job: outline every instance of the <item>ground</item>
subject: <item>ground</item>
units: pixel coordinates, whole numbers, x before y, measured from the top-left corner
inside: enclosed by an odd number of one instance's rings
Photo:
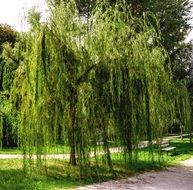
[[[4,149],[0,150],[0,189],[5,190],[15,189],[24,190],[61,190],[73,188],[77,188],[77,190],[123,190],[127,189],[134,190],[185,190],[193,190],[193,146],[189,142],[189,138],[177,138],[173,140],[167,137],[166,141],[170,141],[170,145],[176,147],[176,151],[168,154],[163,153],[163,157],[166,162],[161,165],[156,165],[156,163],[148,162],[148,150],[144,147],[147,147],[148,143],[142,142],[139,144],[142,149],[140,153],[140,158],[139,162],[131,167],[129,171],[125,173],[124,172],[116,177],[119,178],[126,176],[130,176],[130,178],[114,181],[110,181],[98,184],[93,184],[93,179],[96,181],[95,178],[91,179],[91,178],[81,180],[79,177],[79,167],[69,167],[68,161],[69,157],[68,151],[64,151],[63,147],[53,147],[47,155],[49,166],[46,174],[42,172],[32,175],[24,175],[22,165],[22,160],[23,156],[21,150],[9,149]],[[123,163],[119,160],[122,147],[110,148],[114,159],[118,162]],[[104,174],[102,179],[107,180],[113,176]],[[149,171],[153,172],[146,172],[132,178],[133,174],[140,174],[138,172]],[[177,166],[181,160],[185,160],[192,157],[192,159],[185,161],[179,166]],[[174,166],[161,171],[158,171],[167,165],[168,166]],[[82,186],[85,184],[89,184],[91,183],[94,185]],[[156,155],[153,160],[156,161]],[[103,153],[99,151],[99,155]],[[119,171],[118,167],[115,171]],[[124,168],[120,168],[121,172]],[[153,167],[156,171],[152,171]]]
[[[166,170],[157,172],[155,171],[151,172],[147,172],[137,176],[122,180],[116,181],[110,181],[99,184],[96,184],[77,188],[77,190],[127,190],[125,189],[132,190],[193,190],[193,156],[191,159],[181,162],[181,166],[168,168]]]

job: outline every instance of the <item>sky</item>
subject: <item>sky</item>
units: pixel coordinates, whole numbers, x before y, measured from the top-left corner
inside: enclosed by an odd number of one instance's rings
[[[0,0],[0,23],[6,23],[12,26],[13,27],[18,31],[24,31],[27,29],[27,25],[24,18],[26,18],[26,17],[28,10],[29,10],[35,6],[40,12],[44,13],[46,9],[45,0]]]
[[[26,23],[24,18],[26,17],[28,10],[35,6],[38,10],[38,11],[42,12],[42,15],[47,15],[45,14],[47,7],[46,9],[46,5],[45,0],[0,0],[0,23],[6,23],[10,25],[16,29],[14,30],[21,31],[26,31],[28,27]],[[186,40],[187,41],[193,39],[193,29],[189,34]]]

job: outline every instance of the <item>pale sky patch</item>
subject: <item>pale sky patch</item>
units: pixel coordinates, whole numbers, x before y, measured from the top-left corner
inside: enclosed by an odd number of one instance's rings
[[[189,33],[185,41],[186,42],[190,42],[188,41],[193,40],[193,28]]]
[[[12,26],[13,27],[18,31],[25,31],[28,27],[25,20],[27,13],[31,8],[36,7],[39,12],[42,12],[42,15],[45,15],[46,9],[47,9],[46,6],[45,0],[0,0],[0,23],[6,23]]]
[[[35,6],[36,7],[38,11],[42,13],[43,18],[46,18],[47,13],[46,12],[47,8],[46,5],[45,0],[0,0],[0,23],[6,23],[10,25],[16,29],[14,30],[21,31],[26,31],[28,27],[28,26],[25,19],[28,11],[33,7]],[[191,30],[185,41],[188,41],[193,39],[193,30]]]

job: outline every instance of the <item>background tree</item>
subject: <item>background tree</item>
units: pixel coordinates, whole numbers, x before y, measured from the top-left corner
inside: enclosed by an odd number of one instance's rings
[[[16,36],[17,34],[15,30],[10,26],[6,24],[0,24],[0,52],[2,52],[2,46],[4,42],[8,42],[12,44],[13,46],[16,40]]]
[[[17,33],[12,27],[6,24],[0,24],[0,99],[0,112],[1,122],[0,127],[2,132],[1,136],[3,140],[2,141],[2,145],[5,146],[13,146],[17,145],[12,132],[13,130],[12,126],[14,125],[14,120],[11,115],[9,100],[10,95],[10,91],[14,76],[14,71],[17,69],[19,61],[18,60],[18,43],[16,46]]]
[[[2,76],[2,89],[0,93],[1,99],[0,104],[0,108],[2,120],[1,127],[3,132],[2,137],[3,135],[3,146],[16,146],[17,142],[15,141],[17,141],[15,137],[17,136],[16,122],[13,111],[12,113],[11,110],[11,105],[9,100],[14,78],[15,78],[15,72],[17,69],[20,63],[20,57],[21,59],[20,50],[20,44],[16,42],[13,48],[9,42],[5,42],[3,45],[3,50],[1,56],[2,60],[1,64],[3,65],[3,69],[1,74]]]
[[[189,0],[173,0],[169,1],[165,0],[160,1],[156,0],[155,1],[149,0],[126,0],[127,5],[129,6],[133,16],[141,17],[145,14],[151,12],[156,16],[159,26],[161,33],[161,42],[164,47],[167,51],[170,56],[170,58],[174,80],[178,80],[182,79],[182,74],[190,74],[186,72],[189,62],[187,55],[191,55],[191,43],[184,43],[184,42],[191,27],[190,21],[191,17],[191,10],[193,6],[193,2]],[[76,0],[77,4],[82,13],[83,14],[89,16],[93,9],[99,2],[92,0]],[[119,0],[106,0],[111,5],[119,2]],[[66,0],[55,0],[54,3],[66,2]],[[156,27],[157,23],[156,24],[153,19],[150,23]],[[179,71],[182,72],[179,76]]]
[[[0,54],[2,53],[3,49],[3,45],[5,42],[9,42],[12,47],[13,47],[15,42],[16,42],[16,35],[17,37],[16,31],[15,31],[8,25],[0,24]],[[1,92],[3,89],[3,85],[2,87],[3,82],[3,78],[4,66],[4,62],[2,60],[2,56],[0,56],[0,88]]]
[[[130,4],[133,14],[137,16],[142,16],[146,12],[150,12],[154,13],[157,19],[160,26],[161,36],[161,42],[164,47],[167,51],[170,56],[171,63],[173,75],[175,80],[182,79],[182,74],[179,75],[179,69],[183,74],[187,68],[189,61],[187,54],[191,55],[191,44],[186,44],[184,42],[191,27],[190,21],[191,17],[191,10],[193,6],[192,2],[188,0],[178,0],[180,1],[173,0],[169,1],[165,0],[161,1],[153,1],[149,0],[137,1],[128,0],[127,2]]]

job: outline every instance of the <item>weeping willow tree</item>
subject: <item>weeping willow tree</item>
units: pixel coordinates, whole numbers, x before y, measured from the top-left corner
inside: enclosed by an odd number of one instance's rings
[[[61,141],[64,147],[69,147],[69,164],[80,166],[80,174],[87,174],[91,165],[99,166],[101,157],[110,171],[114,174],[114,164],[111,151],[111,140],[125,153],[123,159],[130,164],[138,160],[138,147],[141,140],[148,140],[151,158],[153,162],[152,147],[152,141],[162,139],[164,132],[174,117],[175,107],[171,90],[173,86],[170,76],[170,68],[166,65],[167,54],[159,42],[160,36],[159,29],[152,26],[150,20],[155,19],[153,15],[149,14],[140,19],[133,17],[125,3],[117,3],[114,7],[104,2],[98,5],[87,22],[81,17],[74,1],[62,2],[50,8],[50,20],[42,25],[39,21],[26,36],[22,42],[23,46],[24,61],[16,71],[11,92],[11,100],[13,109],[17,109],[18,132],[19,142],[24,151],[24,165],[26,169],[28,164],[40,166],[46,163],[46,158],[49,148]]]

